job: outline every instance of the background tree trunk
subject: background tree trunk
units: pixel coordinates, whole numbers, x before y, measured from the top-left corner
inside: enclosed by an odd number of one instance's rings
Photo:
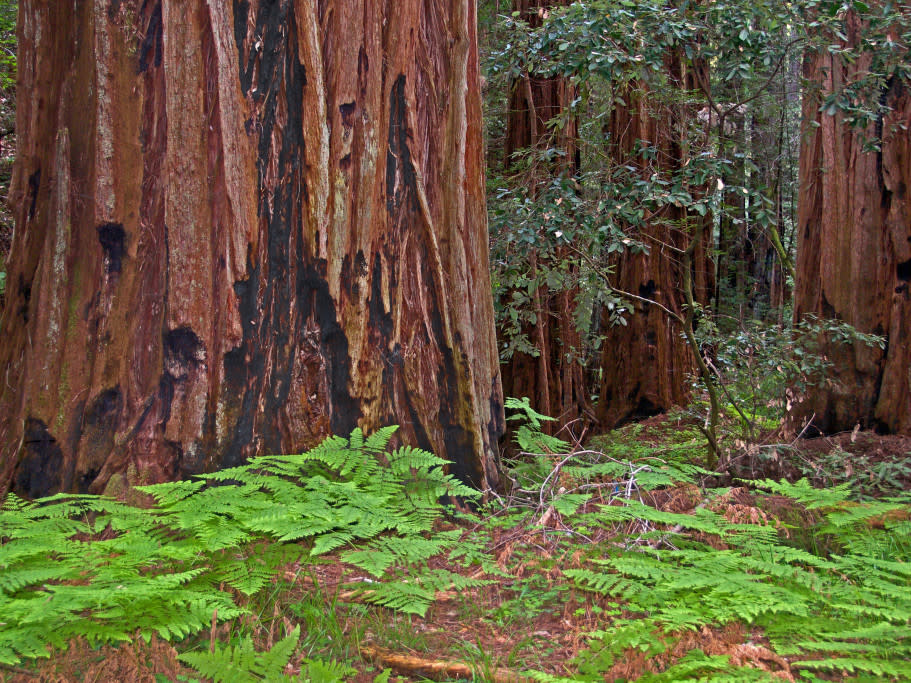
[[[689,377],[697,371],[693,353],[682,336],[680,326],[657,305],[633,299],[633,313],[627,317],[627,326],[613,325],[604,320],[599,399],[597,414],[599,427],[607,429],[633,418],[653,415],[686,402],[689,395]],[[649,248],[648,254],[625,251],[614,263],[613,287],[619,292],[626,292],[657,303],[682,317],[684,300],[681,255],[693,239],[697,241],[693,254],[692,283],[695,302],[706,305],[714,289],[714,266],[711,261],[710,217],[689,212],[685,207],[669,206],[648,218],[643,226],[630,226],[630,233]],[[651,97],[646,84],[633,81],[622,94],[626,106],[612,109],[609,133],[611,159],[618,164],[641,166],[643,177],[647,179],[654,173],[667,177],[682,169],[687,161],[686,133],[689,117],[696,113]],[[670,53],[664,61],[668,80],[682,90],[696,90],[696,73],[686,67],[681,55]],[[648,167],[633,152],[639,140],[657,150]],[[689,188],[695,197],[701,188]]]
[[[800,194],[794,316],[798,320],[808,313],[847,322],[860,331],[887,336],[887,350],[860,344],[846,347],[832,342],[825,350],[832,367],[832,378],[822,386],[811,387],[807,399],[795,408],[794,418],[802,420],[814,417],[813,424],[824,433],[852,429],[856,424],[898,432],[911,432],[911,297],[908,290],[911,279],[911,198],[911,95],[907,83],[893,76],[883,87],[879,101],[891,110],[865,129],[849,129],[842,114],[828,115],[818,111],[825,96],[864,76],[871,60],[866,54],[850,65],[823,49],[805,59],[804,77],[822,86],[806,93],[803,106],[803,130],[800,166]],[[852,12],[846,19],[848,48],[857,46],[861,25]],[[881,136],[881,151],[863,151],[864,142]]]
[[[533,296],[537,324],[526,326],[525,333],[537,352],[536,356],[517,351],[502,367],[504,392],[509,396],[528,397],[535,411],[558,418],[556,425],[545,424],[544,429],[551,431],[588,413],[589,400],[583,364],[578,360],[584,346],[575,322],[576,287],[554,291],[540,283]],[[507,169],[514,165],[514,153],[524,150],[542,151],[555,148],[562,153],[549,164],[534,163],[526,172],[531,186],[550,182],[555,175],[574,175],[579,170],[578,127],[576,117],[567,112],[578,91],[567,79],[558,77],[538,77],[528,73],[523,79],[514,83],[509,98],[504,156]],[[569,4],[568,0],[514,0],[513,9],[534,29],[541,25],[548,8]],[[556,266],[562,260],[571,258],[567,249],[558,246],[549,254],[532,253],[529,257],[530,279],[538,278],[542,269]],[[567,117],[562,126],[550,127],[548,123],[559,117]]]
[[[19,212],[9,271],[8,298],[0,322],[4,382],[0,399],[0,489],[34,497],[64,490],[101,492],[114,474],[128,473],[132,483],[162,481],[239,463],[253,454],[301,451],[328,434],[398,422],[402,439],[452,460],[456,476],[479,487],[497,486],[496,444],[504,426],[489,280],[474,0],[397,2],[290,0],[96,0],[80,3],[22,0],[20,7],[19,156],[11,194]]]

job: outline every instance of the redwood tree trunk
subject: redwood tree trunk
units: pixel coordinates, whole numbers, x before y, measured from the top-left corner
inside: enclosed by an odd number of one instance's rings
[[[533,295],[537,324],[524,330],[539,355],[516,352],[502,368],[504,392],[509,396],[528,397],[536,411],[558,418],[558,426],[577,419],[587,412],[589,401],[583,366],[578,359],[583,342],[575,321],[576,291],[569,289],[553,292],[541,284]],[[505,160],[507,168],[513,165],[513,154],[522,150],[560,149],[563,154],[548,164],[536,164],[526,171],[529,184],[533,186],[550,180],[555,175],[576,173],[579,167],[577,120],[570,115],[564,125],[554,128],[547,126],[551,120],[565,115],[578,90],[567,79],[559,77],[538,77],[529,74],[514,84],[510,96],[506,135]],[[548,7],[570,4],[567,0],[514,0],[513,9],[534,28],[540,26]],[[533,253],[528,257],[532,280],[540,270],[570,257],[566,248],[557,247],[551,254]]]
[[[681,326],[663,308],[682,318],[684,306],[682,253],[693,240],[697,241],[693,254],[692,282],[694,301],[706,305],[714,288],[714,266],[710,259],[710,217],[689,213],[685,207],[670,206],[648,217],[643,225],[630,227],[631,234],[650,249],[647,254],[626,251],[614,262],[613,288],[637,296],[625,326],[605,324],[597,417],[601,428],[610,428],[632,418],[650,416],[686,402],[689,394],[690,376],[697,371],[693,354],[682,335]],[[645,83],[632,83],[622,95],[627,106],[612,110],[610,122],[610,153],[614,163],[641,166],[643,177],[647,179],[657,170],[663,176],[673,175],[687,163],[687,145],[683,136],[688,128],[687,118],[694,113],[676,104],[665,104],[650,96]],[[686,67],[681,55],[670,53],[664,61],[669,81],[686,92],[696,89],[696,73]],[[633,149],[640,142],[657,150],[648,166],[634,156]],[[690,188],[691,194],[698,195],[702,188]]]
[[[327,435],[398,422],[402,439],[450,459],[456,476],[479,487],[497,486],[496,442],[504,427],[489,281],[474,0],[339,0],[97,0],[78,3],[23,0],[20,4],[19,154],[12,191],[18,210],[0,352],[0,488],[33,497],[60,491],[102,491],[113,474],[129,473],[130,482],[156,482],[236,464],[257,453],[301,451]]]
[[[846,347],[836,343],[827,345],[826,354],[833,367],[828,383],[810,388],[809,397],[794,409],[796,419],[809,420],[822,432],[848,430],[859,424],[895,432],[911,433],[911,253],[911,91],[908,83],[893,77],[880,92],[880,100],[890,111],[863,130],[848,128],[841,113],[831,116],[818,111],[823,98],[864,75],[870,66],[866,55],[849,65],[826,50],[806,57],[803,75],[822,88],[809,91],[804,101],[798,221],[798,248],[794,315],[797,320],[810,313],[847,322],[862,332],[886,336],[886,350],[861,344]],[[846,18],[848,48],[856,46],[862,28],[854,14]],[[881,151],[864,152],[864,141],[881,136]]]

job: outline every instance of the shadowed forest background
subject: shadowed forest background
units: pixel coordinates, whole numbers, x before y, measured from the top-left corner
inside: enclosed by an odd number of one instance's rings
[[[397,9],[366,3],[111,0],[78,7],[34,1],[0,3],[0,292],[0,410],[0,675],[5,680],[541,680],[908,680],[911,546],[911,196],[911,6],[893,2],[652,2],[648,0],[407,2]]]

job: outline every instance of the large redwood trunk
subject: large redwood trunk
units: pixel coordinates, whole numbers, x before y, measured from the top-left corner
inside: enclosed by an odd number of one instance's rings
[[[525,332],[538,355],[516,352],[502,368],[504,392],[509,396],[528,397],[536,411],[558,418],[558,425],[566,424],[588,413],[589,401],[583,366],[578,360],[583,344],[575,322],[576,291],[568,288],[555,293],[542,284],[533,294],[536,324],[527,326]],[[554,175],[572,175],[578,171],[578,131],[576,117],[568,114],[569,106],[577,94],[577,88],[564,78],[527,75],[513,84],[508,107],[505,154],[507,169],[513,165],[513,155],[523,150],[559,149],[563,154],[550,163],[533,165],[525,171],[525,181],[532,186],[549,182]],[[534,28],[539,27],[549,7],[569,4],[568,0],[514,0],[513,9]],[[530,279],[536,279],[543,268],[555,266],[562,259],[571,258],[566,247],[558,247],[547,253],[532,252],[529,256]],[[549,121],[562,116],[567,117],[563,126],[549,127]]]
[[[97,0],[79,3],[22,0],[20,7],[19,157],[11,190],[18,209],[0,351],[0,489],[34,497],[60,491],[102,491],[113,474],[128,473],[131,482],[156,482],[239,463],[253,454],[300,451],[329,434],[399,423],[401,438],[452,460],[454,474],[478,487],[497,486],[496,442],[504,427],[489,281],[474,0],[341,0]]]
[[[798,215],[798,251],[794,314],[797,321],[807,314],[843,320],[862,332],[886,336],[886,351],[860,343],[847,347],[831,342],[825,352],[832,365],[831,381],[810,389],[809,396],[794,409],[794,417],[802,421],[813,418],[813,424],[824,433],[852,429],[856,424],[897,432],[911,433],[911,218],[911,91],[908,83],[893,77],[883,87],[879,101],[891,110],[865,129],[849,129],[842,114],[828,115],[819,111],[823,98],[864,75],[869,68],[869,57],[865,55],[850,65],[826,50],[806,56],[804,76],[822,88],[808,89],[803,106],[803,141],[800,164],[800,201]],[[846,17],[847,47],[857,46],[862,26],[852,12]],[[881,151],[863,151],[864,141],[881,136]]]
[[[687,402],[691,377],[697,371],[693,353],[683,337],[681,325],[665,309],[682,318],[684,303],[682,253],[695,240],[692,275],[694,300],[699,304],[706,305],[714,287],[714,267],[710,259],[711,238],[709,217],[688,212],[685,207],[669,206],[645,218],[644,225],[629,226],[630,235],[648,247],[648,253],[625,252],[613,262],[612,287],[640,298],[631,300],[634,309],[625,326],[605,324],[597,417],[601,428],[610,428],[632,418],[652,415]],[[612,110],[609,128],[609,152],[614,163],[640,167],[645,180],[657,171],[665,177],[673,175],[687,164],[688,147],[685,138],[689,117],[696,113],[678,104],[663,104],[650,95],[646,83],[635,82],[626,87],[622,95],[625,106]],[[682,90],[695,90],[697,74],[686,67],[681,55],[670,52],[664,61],[669,82]],[[632,152],[639,143],[656,149],[651,164],[645,165]],[[705,188],[689,188],[692,194],[697,197]]]

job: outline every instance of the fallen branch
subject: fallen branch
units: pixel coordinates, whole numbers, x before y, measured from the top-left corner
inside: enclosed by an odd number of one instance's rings
[[[479,673],[483,674],[484,679],[497,683],[533,683],[534,679],[508,669],[498,668],[488,671],[463,661],[455,660],[442,660],[428,659],[408,654],[397,653],[370,645],[361,645],[361,653],[374,660],[378,666],[392,669],[401,674],[421,676],[434,680],[444,680],[454,678],[462,678],[473,679]]]

